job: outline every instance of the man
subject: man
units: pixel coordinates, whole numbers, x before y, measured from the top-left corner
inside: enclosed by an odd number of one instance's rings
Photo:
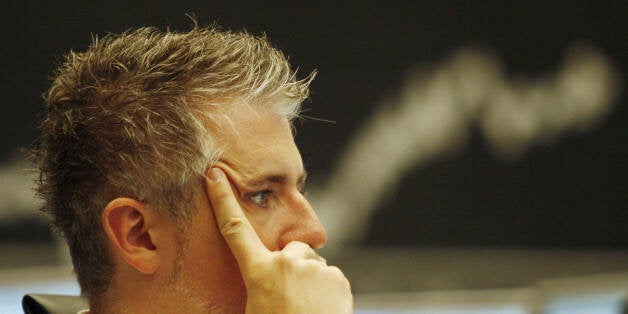
[[[197,26],[187,33],[164,32],[151,28],[143,28],[95,40],[85,52],[71,52],[60,67],[46,96],[48,114],[41,127],[42,139],[35,153],[39,160],[41,175],[38,191],[56,226],[68,243],[75,271],[83,293],[89,299],[90,313],[277,313],[347,313],[353,311],[349,283],[338,268],[328,266],[315,251],[326,243],[325,231],[302,192],[306,175],[300,155],[293,140],[291,122],[298,115],[301,103],[308,95],[308,86],[314,75],[298,81],[282,53],[270,46],[267,40],[242,32],[223,31],[216,27],[202,28]]]

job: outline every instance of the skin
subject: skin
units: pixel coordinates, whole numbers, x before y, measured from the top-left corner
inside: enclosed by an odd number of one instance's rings
[[[214,167],[220,170],[221,181],[208,181],[197,196],[195,213],[185,231],[183,242],[173,221],[153,210],[147,205],[128,198],[116,198],[103,210],[103,226],[111,242],[110,246],[114,256],[115,274],[102,302],[90,304],[93,313],[178,313],[243,313],[253,300],[301,300],[305,294],[292,298],[262,296],[255,281],[270,282],[280,274],[291,274],[283,269],[276,269],[277,260],[271,252],[289,253],[280,260],[295,262],[290,279],[281,282],[293,282],[293,286],[284,288],[289,291],[322,278],[345,290],[340,295],[350,294],[347,280],[336,267],[331,272],[313,250],[322,247],[326,241],[325,231],[314,211],[302,192],[306,175],[300,154],[294,142],[289,121],[263,109],[240,106],[236,114],[230,114],[232,122],[219,128],[223,131],[217,142],[224,148],[224,154]],[[230,225],[229,218],[240,215],[248,229],[232,232],[223,225]],[[215,212],[218,206],[232,212],[217,222]],[[222,197],[210,201],[213,191],[222,191]],[[231,242],[225,241],[224,232],[236,234]],[[262,248],[254,246],[244,247],[240,243],[256,243],[256,237]],[[301,263],[302,259],[318,261],[316,266]],[[256,306],[268,306],[269,311],[278,307],[269,303]],[[310,300],[321,296],[309,293]],[[238,254],[234,257],[233,248],[235,244]],[[259,260],[265,263],[250,263],[251,260]],[[324,271],[313,271],[312,267],[318,267]],[[269,278],[262,278],[255,273],[263,274]],[[247,289],[250,301],[247,306]]]
[[[321,314],[334,313],[343,314],[352,313],[353,304],[350,286],[348,281],[337,267],[327,265],[325,260],[321,257],[305,242],[292,241],[279,251],[269,251],[262,242],[231,192],[226,176],[219,168],[213,168],[207,174],[207,193],[215,211],[216,220],[222,234],[238,262],[247,291],[246,313],[273,313],[316,313]]]

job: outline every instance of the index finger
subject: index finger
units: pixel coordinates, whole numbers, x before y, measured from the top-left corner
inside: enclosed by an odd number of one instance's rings
[[[253,228],[243,212],[233,193],[231,186],[224,172],[218,168],[212,168],[207,172],[206,183],[206,192],[213,210],[220,231],[230,248],[240,267],[243,272],[250,262],[262,256],[268,251]]]

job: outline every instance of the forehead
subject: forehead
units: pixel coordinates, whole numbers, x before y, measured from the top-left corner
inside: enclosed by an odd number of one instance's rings
[[[223,152],[220,162],[227,165],[245,179],[252,179],[257,176],[273,174],[279,174],[288,176],[292,175],[299,176],[303,171],[302,160],[293,138],[290,124],[287,119],[267,109],[243,105],[225,114],[225,118],[218,122],[220,136],[216,139]]]

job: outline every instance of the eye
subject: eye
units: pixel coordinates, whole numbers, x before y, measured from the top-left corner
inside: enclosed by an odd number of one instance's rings
[[[266,207],[268,202],[268,195],[273,192],[269,190],[265,190],[257,192],[256,192],[250,195],[249,194],[249,199],[257,205],[261,207]]]

